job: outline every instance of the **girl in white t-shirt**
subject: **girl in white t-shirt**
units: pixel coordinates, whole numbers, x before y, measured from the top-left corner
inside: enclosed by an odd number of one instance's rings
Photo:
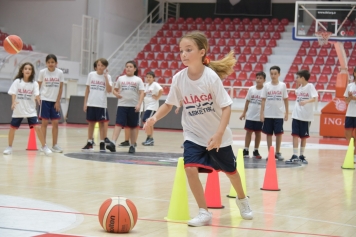
[[[17,75],[8,92],[12,97],[12,103],[11,108],[13,111],[12,117],[11,124],[8,136],[8,147],[4,150],[3,154],[8,155],[12,154],[12,146],[14,138],[15,132],[20,126],[23,118],[27,118],[28,123],[30,128],[35,129],[38,137],[41,143],[43,152],[47,155],[49,155],[53,152],[46,146],[44,138],[41,129],[38,125],[38,121],[36,107],[36,100],[38,104],[40,103],[39,92],[39,88],[38,84],[34,79],[35,74],[34,67],[31,63],[26,62],[20,67]]]
[[[230,118],[232,101],[223,86],[221,80],[233,72],[233,67],[236,62],[233,51],[224,58],[218,61],[211,61],[207,58],[208,46],[208,42],[206,36],[200,32],[190,32],[181,38],[179,44],[182,63],[187,67],[174,75],[171,87],[165,103],[159,108],[155,115],[147,120],[145,127],[147,129],[170,112],[173,106],[179,106],[181,100],[183,102],[182,123],[185,142],[184,143],[184,158],[185,170],[191,190],[199,207],[199,214],[187,223],[191,226],[201,226],[211,224],[212,217],[212,213],[208,212],[207,206],[202,185],[199,179],[199,172],[212,172],[213,170],[222,171],[226,173],[237,193],[236,203],[239,207],[242,218],[247,219],[253,219],[252,209],[250,209],[248,200],[243,191],[239,174],[236,169],[236,160],[231,147],[232,141],[232,133],[228,125]]]
[[[155,83],[155,74],[151,71],[146,74],[146,83],[147,81],[146,87],[144,93],[145,94],[144,101],[144,109],[145,111],[142,120],[144,124],[146,122],[148,118],[152,117],[156,112],[159,106],[159,99],[162,95],[163,89],[156,81]],[[142,145],[147,146],[152,146],[154,145],[153,132],[153,125],[152,127],[148,127],[147,132],[146,130],[147,136],[146,141],[142,143]]]
[[[62,93],[63,83],[64,79],[62,70],[56,68],[57,64],[57,58],[54,54],[50,54],[46,56],[46,64],[47,68],[41,70],[39,74],[38,82],[40,89],[41,104],[40,108],[39,117],[42,121],[41,129],[46,141],[46,136],[47,128],[49,120],[51,120],[52,128],[52,140],[53,142],[52,151],[58,153],[64,152],[57,142],[58,138],[58,121],[61,117],[60,113],[61,109],[60,102]]]
[[[354,77],[354,82],[351,82],[347,87],[345,91],[344,95],[346,99],[346,104],[347,102],[348,106],[345,119],[345,136],[348,141],[349,142],[352,137],[354,138],[355,148],[356,146],[356,68],[355,66],[353,75]],[[356,163],[356,149],[354,152],[354,163]]]

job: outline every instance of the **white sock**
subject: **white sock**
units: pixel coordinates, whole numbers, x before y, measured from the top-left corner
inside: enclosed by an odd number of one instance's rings
[[[298,148],[293,148],[293,155],[298,155]]]
[[[93,140],[92,139],[88,139],[88,142],[93,143]]]
[[[246,147],[243,149],[248,151],[249,149],[250,148]]]
[[[300,147],[300,155],[304,155],[305,147]]]

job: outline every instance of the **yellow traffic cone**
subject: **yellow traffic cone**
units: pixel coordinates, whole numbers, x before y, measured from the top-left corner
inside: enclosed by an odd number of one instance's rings
[[[237,161],[237,170],[240,176],[241,181],[244,192],[247,197],[246,184],[245,171],[243,154],[243,150],[241,149],[238,150]],[[232,185],[231,184],[230,192],[227,196],[227,197],[232,198],[236,198],[237,194],[236,191]]]
[[[355,169],[354,164],[354,138],[351,138],[350,141],[346,155],[344,161],[343,165],[340,167],[343,169]]]
[[[186,181],[186,176],[184,168],[184,161],[182,157],[178,159],[177,167],[174,184],[170,201],[170,204],[167,217],[165,217],[166,220],[171,221],[180,221],[184,222],[190,220],[188,202],[188,197]]]
[[[99,128],[99,123],[97,121],[95,124],[95,128]]]

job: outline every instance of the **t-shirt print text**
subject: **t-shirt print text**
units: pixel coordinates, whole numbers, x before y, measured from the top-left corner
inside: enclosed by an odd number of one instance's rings
[[[282,91],[268,91],[267,94],[267,99],[265,100],[272,101],[281,101],[282,99],[282,95],[283,95]]]
[[[251,95],[250,102],[250,103],[260,105],[261,103],[261,99],[260,95]]]
[[[121,82],[122,91],[126,90],[137,91],[137,83],[135,82],[123,81],[125,82]]]
[[[46,88],[47,87],[59,87],[60,83],[60,78],[44,78]]]
[[[102,81],[92,80],[90,84],[91,84],[90,89],[93,90],[103,91],[105,90],[105,86],[106,86],[104,81]]]
[[[215,112],[214,108],[212,107],[213,103],[211,94],[207,95],[206,94],[203,94],[199,95],[195,95],[185,96],[183,100],[184,105],[185,103],[185,108],[190,116],[202,115],[203,114],[210,112]]]
[[[296,93],[297,99],[296,101],[299,102],[303,101],[311,99],[310,98],[309,93],[305,92],[300,92],[298,93],[298,92]]]
[[[33,90],[20,89],[19,88],[16,96],[16,99],[21,100],[31,100],[33,94]]]

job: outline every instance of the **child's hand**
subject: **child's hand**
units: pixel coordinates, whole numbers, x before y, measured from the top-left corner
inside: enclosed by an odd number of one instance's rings
[[[264,115],[262,113],[260,116],[260,121],[263,122],[264,122]]]
[[[155,116],[154,116],[152,117],[151,117],[147,119],[145,124],[144,124],[143,128],[147,134],[147,130],[155,124],[157,120]]]
[[[87,112],[87,107],[86,103],[83,107],[83,111],[86,112]]]
[[[121,95],[117,93],[117,95],[115,92],[115,96],[120,99],[123,97]]]
[[[104,70],[104,76],[107,77],[108,75],[108,69]]]
[[[159,99],[158,98],[158,96],[156,95],[152,95],[152,98],[155,100]]]
[[[215,134],[209,139],[207,148],[205,148],[209,151],[215,148],[217,149],[216,151],[218,152],[219,149],[221,144],[222,139],[222,135]]]
[[[135,106],[135,112],[139,112],[141,107],[141,104],[139,104]]]
[[[60,103],[58,102],[56,102],[54,106],[55,110],[58,112],[60,112]]]
[[[178,114],[180,109],[180,107],[177,107],[175,110],[175,114]]]
[[[299,104],[300,106],[304,106],[306,103],[307,105],[306,101],[300,101]]]
[[[13,101],[15,102],[11,105],[11,109],[14,110],[16,106],[16,104],[20,103],[16,101]]]
[[[242,120],[246,119],[245,118],[245,113],[243,113],[240,117],[239,119]]]
[[[284,121],[288,121],[288,113],[285,113]]]

